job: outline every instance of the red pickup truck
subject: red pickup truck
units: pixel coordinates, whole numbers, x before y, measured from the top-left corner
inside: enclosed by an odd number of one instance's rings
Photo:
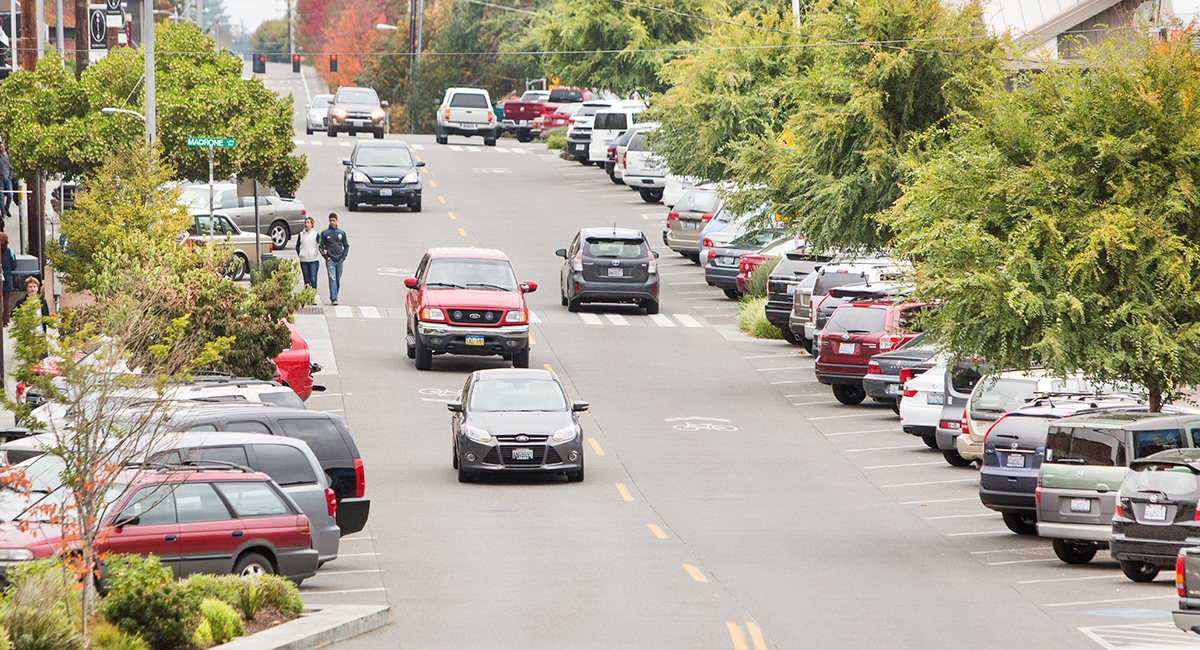
[[[590,97],[592,93],[576,88],[561,87],[546,91],[531,90],[524,93],[519,101],[504,102],[502,127],[507,131],[515,133],[519,142],[529,142],[545,128],[543,122],[544,116],[554,113],[560,105],[568,103],[579,103]]]
[[[418,370],[431,370],[434,354],[481,355],[497,355],[512,361],[514,368],[529,368],[529,318],[523,294],[535,291],[538,286],[533,282],[519,282],[506,255],[498,250],[462,248],[434,248],[424,255],[413,277],[406,279],[407,352]]]

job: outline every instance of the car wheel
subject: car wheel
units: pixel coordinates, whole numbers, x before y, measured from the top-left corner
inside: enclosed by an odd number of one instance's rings
[[[529,357],[530,351],[528,345],[525,349],[512,355],[512,364],[514,368],[529,368]]]
[[[350,212],[354,212],[358,211],[359,207],[359,203],[352,198],[348,198],[347,208]]]
[[[581,463],[581,465],[578,470],[566,472],[566,477],[568,482],[583,482],[585,477],[585,469]]]
[[[313,132],[311,128],[306,128],[306,135],[312,135]]]
[[[374,132],[374,138],[377,139],[384,139],[384,132],[383,130],[379,130]]]
[[[964,458],[958,453],[956,449],[945,449],[947,450],[942,450],[944,459],[951,465],[955,467],[968,467],[973,465],[973,461],[968,460]]]
[[[700,264],[699,252],[684,252],[680,254],[687,258],[695,264]]]
[[[233,265],[230,275],[230,279],[236,282],[245,278],[250,273],[250,264],[248,259],[242,252],[235,252],[230,260]]]
[[[865,392],[861,386],[841,384],[834,384],[832,388],[835,398],[841,403],[847,405],[857,405],[864,401],[866,396]]]
[[[448,141],[448,137],[445,135],[443,133],[440,126],[435,128],[435,136],[437,144],[442,145],[446,145]]]
[[[1011,512],[1006,512],[1001,514],[1005,525],[1013,532],[1020,535],[1037,535],[1036,523],[1036,519],[1024,514]]]
[[[484,145],[487,146],[492,147],[496,146],[497,141],[495,137],[490,138],[486,137],[484,139]]]
[[[659,302],[655,300],[642,300],[642,306],[645,310],[647,315],[653,315],[659,313]]]
[[[623,180],[616,177],[614,173],[610,173],[609,176],[612,183],[620,185],[624,184]]]
[[[274,250],[279,250],[284,248],[290,239],[290,229],[286,223],[281,221],[275,221],[272,225],[269,231],[269,235],[272,241],[272,246]]]
[[[415,348],[414,352],[415,356],[415,366],[417,370],[424,371],[431,370],[432,366],[432,350],[425,346],[418,336],[415,342]]]
[[[938,449],[938,447],[935,435],[929,435],[923,436],[921,438],[925,445],[931,449]]]
[[[1121,568],[1126,577],[1135,582],[1147,583],[1153,581],[1158,574],[1160,570],[1154,566],[1145,562],[1124,560],[1120,562]]]
[[[327,137],[334,138],[336,138],[337,134],[337,130],[331,127],[327,129]]]
[[[238,560],[234,567],[233,574],[243,577],[249,577],[274,574],[275,570],[270,561],[262,555],[255,553],[245,553]]]
[[[790,327],[785,326],[779,328],[784,339],[789,343],[793,345],[799,345],[800,341],[798,337],[792,332]]]
[[[578,312],[582,304],[579,299],[569,299],[567,306],[569,312]]]
[[[741,293],[734,289],[725,288],[723,291],[727,298],[734,300],[739,300],[741,297]]]
[[[798,336],[802,346],[810,355],[813,354],[813,344],[811,340],[801,336]]]
[[[418,213],[422,211],[422,202],[421,198],[417,198],[409,201],[409,208],[411,212]]]
[[[560,294],[561,302],[562,306],[568,306],[569,301],[565,294]]]
[[[661,191],[656,195],[655,191],[649,188],[639,188],[639,194],[643,201],[649,203],[658,203],[661,199]]]
[[[349,204],[349,193],[344,191],[343,198],[343,206],[348,208]]]
[[[463,467],[459,466],[457,469],[458,482],[463,483],[471,483],[474,479],[474,473],[466,471]]]
[[[532,137],[528,131],[522,131],[518,130],[516,134],[517,141],[521,143],[525,143],[531,141]]]
[[[900,406],[898,401],[894,401],[891,403],[893,412],[897,415],[901,414],[900,413]]]
[[[1051,542],[1056,555],[1060,560],[1068,564],[1076,565],[1087,564],[1092,560],[1097,551],[1097,547],[1090,544],[1082,544],[1063,539],[1056,538]]]
[[[459,457],[456,445],[452,445],[452,465],[453,469],[459,469],[460,465],[459,461]]]
[[[409,359],[416,359],[416,350],[415,345],[407,343],[407,336],[406,341],[407,355]],[[409,336],[413,336],[410,328],[406,328],[407,334]]]

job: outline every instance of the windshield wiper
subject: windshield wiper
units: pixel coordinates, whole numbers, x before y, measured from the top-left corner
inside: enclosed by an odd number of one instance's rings
[[[513,289],[507,287],[499,285],[494,284],[480,283],[471,283],[466,286],[469,288],[479,288],[499,290],[505,291],[509,291]]]
[[[425,286],[427,287],[441,287],[459,289],[465,289],[466,287],[459,285],[451,283],[437,282],[427,282]]]

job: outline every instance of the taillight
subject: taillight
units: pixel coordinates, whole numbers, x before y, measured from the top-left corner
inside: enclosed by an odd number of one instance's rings
[[[707,259],[712,260],[714,260],[717,256],[715,252],[715,251],[710,248],[707,252]]]
[[[679,219],[679,213],[674,210],[669,212],[667,219],[668,222]]]
[[[1118,499],[1115,508],[1115,517],[1122,518],[1124,517],[1123,509]]]
[[[579,272],[583,271],[582,254],[582,250],[576,254],[576,255],[573,261],[573,270]]]
[[[301,214],[301,216],[306,216],[306,209],[302,209]]]
[[[702,242],[702,246],[706,248],[714,248],[714,243],[709,237],[705,237]]]
[[[448,120],[450,116],[450,114],[449,110],[447,110],[444,115],[444,118]]]
[[[961,431],[968,432],[969,428],[967,412],[967,408],[965,406],[961,422]]]
[[[867,371],[868,374],[881,374],[881,368],[877,361],[869,361]]]
[[[1186,597],[1185,584],[1184,577],[1185,573],[1185,558],[1182,551],[1177,555],[1175,567],[1175,583],[1177,591],[1177,595],[1180,597]]]
[[[623,169],[627,169],[627,152],[621,156],[621,161],[622,167]]]
[[[899,378],[899,382],[902,389],[902,393],[903,397],[914,397],[917,392],[915,389],[909,389],[905,383],[913,378],[913,376],[910,368],[904,368],[900,370]]]
[[[355,493],[355,498],[362,498],[365,494],[365,468],[361,458],[354,459],[355,479],[356,480]]]
[[[944,420],[939,423],[940,428],[949,430],[956,431],[960,430],[961,426],[961,421],[955,420]]]
[[[336,496],[333,490],[326,487],[325,492],[327,503],[327,510],[330,517],[336,517],[336,511],[337,505]]]
[[[892,349],[901,339],[901,337],[896,335],[884,335],[880,338],[879,345],[879,350],[882,351]]]
[[[15,399],[19,401],[31,385],[23,382],[17,382],[15,390]]]
[[[493,114],[489,112],[488,117],[488,122],[490,122],[494,121],[495,118]]]
[[[303,534],[311,534],[311,529],[310,524],[308,518],[304,515],[299,515],[297,521],[296,528],[297,526],[297,531]]]
[[[650,274],[657,274],[657,262],[652,256],[648,262],[648,266],[647,273]]]
[[[1041,500],[1042,487],[1040,484],[1040,477],[1039,480],[1039,484],[1035,490],[1035,503],[1040,504]]]
[[[703,222],[707,223],[708,222],[712,219],[715,214],[716,213],[704,213],[701,218]]]

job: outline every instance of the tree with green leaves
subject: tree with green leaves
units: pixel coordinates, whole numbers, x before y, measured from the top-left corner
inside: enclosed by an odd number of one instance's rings
[[[263,21],[250,37],[251,52],[267,54],[267,61],[280,63],[291,61],[288,57],[287,22],[281,19]]]
[[[987,94],[982,116],[955,124],[925,138],[914,150],[912,174],[904,196],[885,222],[897,235],[893,248],[912,260],[918,296],[945,301],[930,326],[944,346],[958,357],[980,357],[997,367],[1024,368],[1041,366],[1063,375],[1079,371],[1098,381],[1124,382],[1145,387],[1154,412],[1175,389],[1200,384],[1200,145],[1200,53],[1188,30],[1161,39],[1147,35],[1084,50],[1084,66],[1050,63],[1042,73],[1022,78],[1011,93],[998,88]]]

